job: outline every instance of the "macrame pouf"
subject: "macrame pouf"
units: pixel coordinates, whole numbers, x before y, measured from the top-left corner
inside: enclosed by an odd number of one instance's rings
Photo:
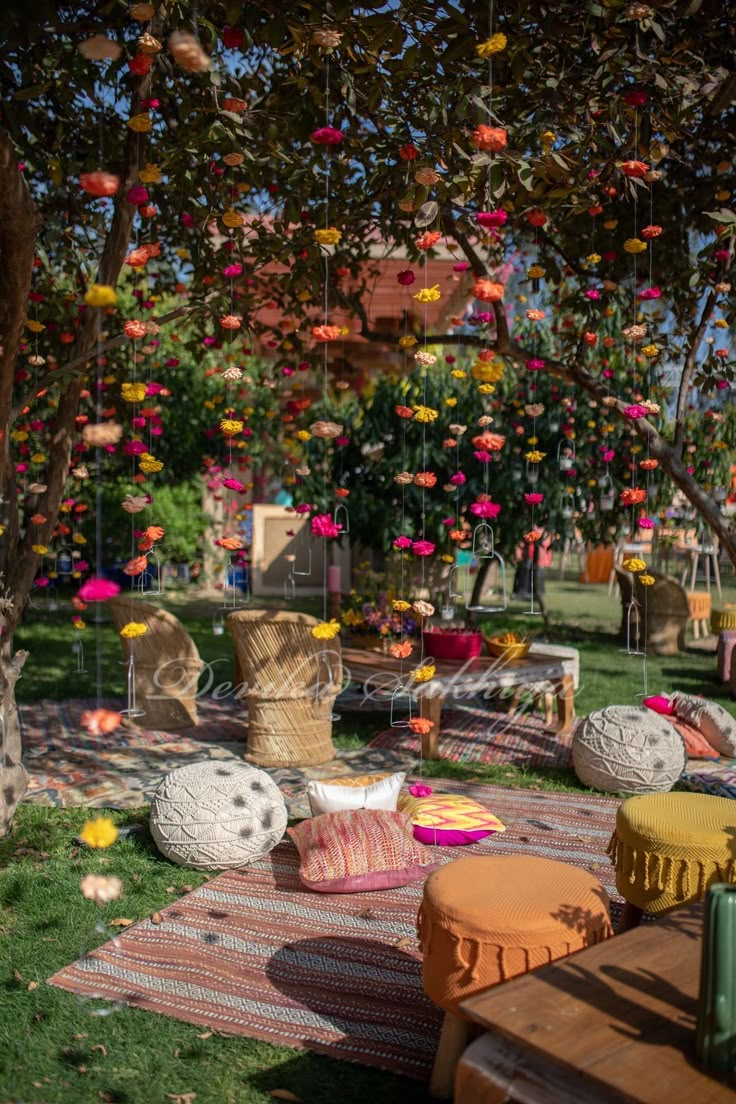
[[[264,856],[281,840],[288,822],[285,801],[274,781],[262,770],[238,762],[206,761],[178,769],[167,775],[158,787],[151,804],[150,825],[152,836],[161,853],[173,862],[200,869],[223,869],[243,866]]]
[[[604,792],[638,794],[670,790],[685,768],[687,759],[684,741],[673,725],[665,718],[645,708],[622,706],[611,706],[590,714],[578,728],[573,740],[573,764],[578,777],[583,784]]]

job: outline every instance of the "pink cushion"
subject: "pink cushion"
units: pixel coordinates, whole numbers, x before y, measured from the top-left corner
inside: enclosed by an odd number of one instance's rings
[[[467,831],[455,829],[437,829],[415,825],[413,831],[415,839],[424,844],[431,846],[462,846],[471,844],[483,839],[495,833],[491,831]]]
[[[670,716],[674,715],[674,703],[669,699],[660,695],[655,695],[643,699],[643,705],[653,711],[661,715]]]
[[[304,885],[319,892],[342,893],[369,891],[398,887],[423,879],[439,865],[431,851],[413,838],[410,817],[404,813],[382,810],[356,809],[317,816],[287,830],[300,853],[299,877]]]

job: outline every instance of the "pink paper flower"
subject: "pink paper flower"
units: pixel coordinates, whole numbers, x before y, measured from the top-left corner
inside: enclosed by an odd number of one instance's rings
[[[480,212],[476,214],[476,221],[482,226],[496,228],[504,226],[507,221],[508,216],[505,210],[490,211]]]
[[[640,404],[633,404],[626,407],[623,412],[625,416],[633,420],[636,420],[646,416],[648,412],[646,408]]]
[[[120,593],[120,586],[113,581],[98,577],[92,577],[80,586],[78,593],[78,597],[83,601],[87,602],[104,601],[114,597]]]
[[[661,297],[661,289],[656,286],[643,289],[638,295],[638,298],[642,301],[648,301],[658,299]]]
[[[429,540],[419,540],[412,543],[412,553],[419,556],[428,556],[434,553],[436,545]]]
[[[643,529],[649,530],[654,528],[654,523],[652,519],[647,517],[641,517],[638,521],[639,527]]]
[[[524,495],[525,502],[529,505],[537,505],[541,504],[544,498],[544,494],[537,492],[529,492]]]
[[[501,510],[501,505],[490,501],[473,502],[470,507],[470,511],[477,517],[495,519],[499,514]]]
[[[540,358],[529,358],[526,362],[526,366],[527,370],[532,371],[542,370],[545,366],[545,360]]]
[[[401,550],[407,549],[411,547],[412,543],[411,538],[401,535],[394,539],[392,543],[394,548]]]
[[[246,490],[244,484],[238,480],[233,478],[228,478],[223,480],[222,485],[227,488],[239,492]]]
[[[455,486],[460,486],[466,482],[466,476],[462,472],[458,472],[451,476],[449,482]]]
[[[423,784],[414,784],[409,787],[409,791],[412,796],[419,797],[426,797],[431,795],[433,791],[431,787]]]
[[[415,282],[415,273],[410,269],[400,271],[397,275],[397,283],[402,286],[409,286]]]
[[[485,450],[476,450],[473,454],[474,458],[478,461],[482,463],[489,463],[492,459],[492,454]]]
[[[336,524],[329,514],[315,514],[311,520],[311,530],[313,535],[326,538],[333,538],[339,536],[342,526],[340,523]]]

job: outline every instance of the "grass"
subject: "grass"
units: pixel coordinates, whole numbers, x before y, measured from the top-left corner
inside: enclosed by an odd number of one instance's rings
[[[45,985],[46,977],[111,936],[100,920],[124,917],[138,922],[208,876],[170,864],[157,853],[146,831],[147,809],[110,814],[119,825],[140,829],[117,842],[111,852],[92,853],[77,845],[76,836],[88,814],[84,809],[61,810],[24,806],[19,808],[12,836],[0,841],[0,1100],[28,1104],[96,1104],[101,1100],[124,1104],[162,1104],[194,1092],[197,1104],[255,1104],[272,1099],[271,1090],[286,1089],[308,1104],[333,1104],[341,1100],[410,1104],[427,1100],[424,1086],[401,1077],[247,1039],[212,1035],[195,1026],[127,1007],[99,1016],[74,996]],[[643,658],[623,656],[617,634],[621,608],[616,596],[608,598],[605,587],[584,586],[569,580],[548,582],[549,628],[518,604],[492,620],[493,631],[516,629],[553,642],[568,643],[580,649],[582,683],[575,703],[579,714],[613,703],[635,703],[643,688]],[[89,628],[84,638],[88,671],[78,676],[72,646],[77,636],[65,614],[31,611],[15,642],[31,652],[17,691],[20,702],[95,694],[95,636],[100,636],[103,694],[118,695],[125,691],[119,642],[110,624]],[[707,695],[735,712],[715,674],[715,656],[700,650],[689,650],[680,656],[647,658],[649,692],[681,690]],[[211,628],[218,604],[191,592],[167,595],[166,604],[180,617],[219,681],[233,677],[230,636],[215,636]],[[572,771],[525,769],[426,761],[425,775],[549,790],[583,791]],[[385,716],[346,710],[335,727],[335,743],[348,749],[363,746],[385,722]],[[79,881],[87,872],[113,872],[124,881],[123,898],[101,910],[79,894]],[[736,591],[730,579],[723,602],[736,598]]]

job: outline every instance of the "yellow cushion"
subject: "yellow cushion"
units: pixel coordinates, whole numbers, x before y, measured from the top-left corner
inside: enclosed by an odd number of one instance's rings
[[[391,776],[389,771],[380,773],[374,773],[349,775],[331,779],[321,779],[322,785],[350,787],[366,788]]]
[[[710,885],[719,882],[736,882],[736,803],[731,799],[693,793],[675,792],[636,796],[624,801],[618,810],[616,828],[608,849],[616,869],[616,888],[628,902],[650,913],[659,915],[702,898]]]
[[[431,794],[427,796],[416,796],[405,792],[400,795],[397,805],[398,809],[410,815],[413,825],[443,831],[457,830],[467,832],[482,831],[495,832],[505,832],[505,826],[493,813],[469,797],[459,794]]]
[[[428,877],[418,918],[420,945],[423,955],[423,983],[426,994],[445,1011],[457,1012],[459,1003],[471,995],[600,941],[611,934],[607,894],[596,878],[584,870],[559,862],[531,855],[465,857],[448,863]]]

